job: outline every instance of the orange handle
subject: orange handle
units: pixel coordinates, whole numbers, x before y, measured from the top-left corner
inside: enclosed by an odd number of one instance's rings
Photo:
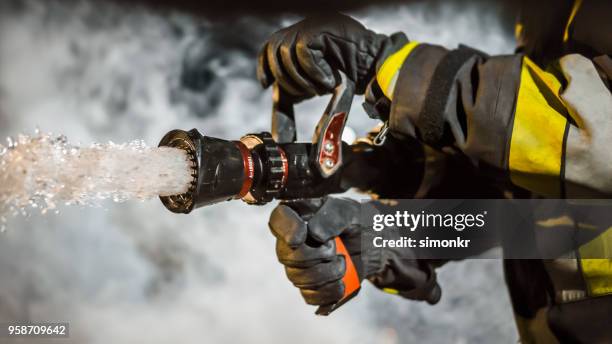
[[[330,305],[320,306],[315,313],[318,315],[328,315],[348,301],[353,297],[356,296],[360,289],[360,280],[355,266],[344,244],[340,238],[336,236],[335,240],[336,248],[336,253],[344,256],[346,268],[345,274],[342,279],[345,288],[342,299],[335,303]]]

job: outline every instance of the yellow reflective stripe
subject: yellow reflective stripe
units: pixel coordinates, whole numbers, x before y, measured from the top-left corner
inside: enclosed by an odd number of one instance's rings
[[[561,85],[554,75],[543,71],[528,58],[524,56],[521,74],[521,79],[518,93],[509,153],[509,164],[510,176],[513,183],[534,192],[550,196],[559,196],[559,185],[558,178],[561,169],[562,153],[566,118],[549,105],[542,91],[560,100],[559,95]],[[538,84],[549,89],[541,91]]]
[[[518,40],[521,38],[523,31],[523,24],[519,22],[518,21],[515,25],[515,32],[514,30],[515,39]]]
[[[415,41],[411,41],[405,45],[399,50],[388,57],[383,63],[376,76],[377,81],[384,95],[391,100],[393,91],[399,70],[408,56],[419,43]]]
[[[580,257],[597,257],[595,258],[586,258],[580,259],[581,268],[589,296],[599,296],[608,294],[612,294],[612,228],[610,228],[593,240],[579,248]]]
[[[567,42],[569,39],[569,29],[574,19],[574,18],[578,11],[582,3],[582,0],[575,0],[569,17],[565,27],[563,39],[563,42]]]
[[[383,288],[382,290],[387,293],[395,295],[399,294],[399,291],[395,289],[389,288]]]

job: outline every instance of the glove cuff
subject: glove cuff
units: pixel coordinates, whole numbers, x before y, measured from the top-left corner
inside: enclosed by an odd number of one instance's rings
[[[371,74],[376,76],[370,82],[366,89],[364,107],[370,117],[383,120],[387,120],[392,96],[401,66],[410,53],[418,44],[417,42],[410,42],[404,33],[398,32],[390,36],[381,47],[376,60],[375,73]]]
[[[383,248],[372,247],[372,242],[374,238],[377,234],[368,229],[363,229],[361,237],[361,246],[362,248],[360,258],[361,256],[362,278],[368,278],[381,272],[385,265],[383,255]]]

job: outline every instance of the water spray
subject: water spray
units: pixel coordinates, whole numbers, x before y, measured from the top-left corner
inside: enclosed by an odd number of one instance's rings
[[[86,147],[69,143],[64,135],[43,134],[38,132],[33,135],[20,135],[14,139],[9,138],[6,146],[0,145],[0,228],[5,229],[6,215],[28,215],[29,209],[37,209],[43,214],[49,211],[59,211],[57,206],[62,204],[96,206],[102,201],[109,199],[116,202],[151,199],[161,195],[170,195],[187,191],[191,179],[187,156],[184,150],[167,147],[150,147],[140,140],[119,144],[111,142],[103,144],[96,143]]]

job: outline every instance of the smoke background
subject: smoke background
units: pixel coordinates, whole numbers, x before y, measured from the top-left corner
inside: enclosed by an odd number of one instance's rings
[[[267,231],[267,217],[273,206],[253,207],[237,202],[215,205],[182,217],[168,212],[155,200],[147,202],[107,203],[99,208],[61,207],[61,214],[11,219],[8,232],[0,234],[0,323],[21,320],[70,322],[70,343],[257,343],[261,342],[328,343],[394,343],[398,342],[461,343],[515,342],[517,338],[499,260],[474,260],[448,264],[438,271],[444,299],[434,307],[384,294],[367,284],[359,296],[328,318],[314,317],[314,308],[304,305],[297,289],[291,286],[275,258],[273,237]],[[196,127],[208,135],[229,138],[269,128],[270,92],[261,90],[254,77],[255,56],[266,35],[300,18],[294,15],[268,17],[238,16],[230,21],[218,21],[166,9],[153,9],[141,5],[86,1],[7,1],[0,2],[0,136],[40,130],[66,134],[72,142],[121,142],[141,138],[153,146],[168,129]],[[498,16],[500,8],[494,5],[439,2],[434,5],[421,3],[364,8],[349,12],[373,29],[388,33],[401,30],[417,41],[438,43],[452,48],[461,42],[493,54],[512,52],[514,42]],[[327,98],[305,102],[296,108],[301,140],[308,140]],[[359,135],[377,123],[367,118],[356,101],[349,126]]]

